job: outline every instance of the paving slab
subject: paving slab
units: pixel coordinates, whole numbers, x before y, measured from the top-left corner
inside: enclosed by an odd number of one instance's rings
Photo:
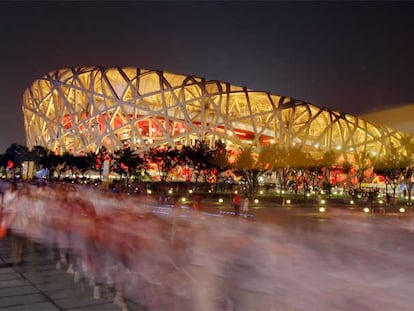
[[[18,306],[8,307],[0,310],[17,311],[59,311],[63,309],[61,309],[50,302],[41,302],[39,303],[35,303],[22,305]]]
[[[29,285],[27,286],[13,287],[5,288],[1,288],[0,291],[0,298],[3,297],[18,296],[28,294],[39,293],[40,291],[36,288],[33,286]]]
[[[12,287],[29,286],[31,285],[31,283],[17,275],[13,279],[3,280],[0,283],[0,290],[4,288]]]
[[[7,297],[0,298],[0,308],[10,307],[15,306],[31,304],[41,302],[45,302],[46,300],[45,296],[41,294],[37,293],[33,294],[31,294],[15,296]]]
[[[56,269],[55,252],[51,249],[28,241],[26,244],[22,263],[17,265],[12,259],[12,236],[0,239],[0,311],[6,310],[15,311],[29,311],[34,310],[38,311],[73,310],[97,310],[120,311],[120,307],[112,303],[113,299],[113,293],[110,295],[102,290],[101,299],[94,299],[93,294],[93,287],[89,286],[87,280],[80,280],[80,282],[74,282],[74,276],[66,272],[66,268],[58,270]],[[130,302],[131,310],[137,310],[136,304]]]

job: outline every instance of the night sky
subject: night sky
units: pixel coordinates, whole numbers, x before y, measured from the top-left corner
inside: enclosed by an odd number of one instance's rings
[[[0,61],[2,74],[0,80],[0,153],[12,143],[25,144],[23,120],[21,109],[23,92],[33,81],[49,71],[71,66],[133,66],[149,69],[156,69],[226,81],[238,85],[291,97],[332,109],[357,115],[372,111],[406,104],[414,102],[414,2],[200,2],[58,2],[0,2]]]

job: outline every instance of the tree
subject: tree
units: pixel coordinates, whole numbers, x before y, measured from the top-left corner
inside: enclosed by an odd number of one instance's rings
[[[325,188],[328,192],[330,196],[332,184],[331,186],[330,176],[331,170],[333,166],[336,162],[338,156],[336,152],[331,150],[324,153],[322,158],[320,161],[320,163],[324,169],[325,173],[324,180]]]
[[[212,151],[212,165],[213,169],[212,169],[214,177],[215,177],[215,193],[217,193],[219,178],[222,172],[226,171],[229,167],[228,157],[228,153],[226,149],[226,144],[221,141],[217,141],[215,145],[215,147]]]
[[[372,153],[371,153],[364,151],[359,153],[355,153],[354,158],[355,156],[355,161],[357,168],[356,173],[358,180],[360,189],[361,187],[362,189],[362,183],[364,180],[364,173],[373,166],[373,162],[376,161],[376,160]]]
[[[307,154],[298,147],[289,147],[287,150],[287,167],[285,168],[289,170],[289,175],[293,178],[295,185],[295,193],[299,188],[299,187],[303,185],[304,193],[305,194],[308,188],[308,180],[305,175],[305,172],[310,163],[310,156],[311,155]]]
[[[124,173],[126,177],[126,183],[128,186],[130,176],[132,175],[137,176],[137,170],[143,166],[144,161],[139,155],[132,151],[130,147],[126,147],[115,151],[113,159],[114,163],[113,162],[115,172],[116,172],[120,175],[122,180]]]
[[[395,196],[396,188],[403,175],[406,165],[405,161],[404,156],[397,152],[395,147],[391,144],[388,148],[386,155],[384,157],[376,159],[373,163],[375,172],[385,177],[386,188],[389,184],[392,188],[394,198]],[[386,190],[387,193],[387,187]]]
[[[181,163],[180,152],[176,149],[169,146],[162,148],[151,148],[146,157],[147,160],[152,162],[156,164],[159,172],[161,182],[164,183],[167,179],[169,175],[174,168]]]
[[[84,155],[77,156],[74,160],[73,158],[73,164],[83,175],[87,172],[92,170],[94,171],[96,167],[96,161],[97,157],[96,153],[92,152],[89,152]]]
[[[185,146],[181,149],[181,153],[186,161],[184,161],[192,167],[195,178],[196,184],[203,171],[205,180],[207,178],[205,171],[211,170],[212,166],[213,154],[212,150],[209,148],[205,141],[197,141],[194,146]]]
[[[38,169],[42,167],[46,167],[47,163],[47,157],[49,150],[42,146],[34,146],[30,151],[30,160],[33,160],[35,163],[36,169]]]
[[[7,162],[7,167],[11,170],[13,174],[13,178],[17,177],[16,176],[16,169],[21,167],[21,166],[23,162],[24,161],[28,160],[30,156],[28,148],[25,146],[14,143],[10,146],[10,147],[6,149],[5,156],[4,160]]]
[[[280,145],[270,144],[271,145],[264,146],[261,150],[258,157],[258,162],[257,164],[259,169],[264,172],[269,170],[276,173],[276,183],[280,183],[282,188],[286,181],[286,177],[287,159],[287,152],[285,148],[281,148]]]
[[[411,196],[413,181],[413,174],[414,168],[413,169],[414,160],[413,158],[414,154],[414,139],[410,136],[408,135],[404,135],[401,140],[401,143],[404,148],[406,153],[403,159],[404,165],[405,165],[404,174],[404,181],[407,187],[408,195],[408,204],[411,205]]]
[[[308,168],[311,181],[310,183],[311,183],[313,188],[316,186],[320,187],[320,185],[318,177],[322,175],[323,173],[323,166],[322,162],[316,159],[312,159],[312,160],[309,165]]]
[[[48,149],[44,162],[45,166],[49,171],[49,178],[53,177],[55,172],[57,171],[59,175],[59,179],[60,177],[61,171],[64,165],[64,161],[63,156],[56,154],[52,151]]]
[[[29,155],[29,152],[28,147],[14,143],[8,148],[7,148],[5,153],[7,162],[8,161],[12,161],[14,165],[14,167],[20,167],[23,162],[24,161],[28,159]]]
[[[241,149],[234,164],[232,166],[235,172],[241,175],[248,185],[249,193],[254,192],[257,184],[257,179],[259,171],[259,166],[257,165],[257,161],[254,157],[251,147]]]
[[[346,184],[349,188],[350,182],[350,175],[353,168],[353,166],[351,162],[347,161],[345,161],[342,165],[343,170],[346,175]]]

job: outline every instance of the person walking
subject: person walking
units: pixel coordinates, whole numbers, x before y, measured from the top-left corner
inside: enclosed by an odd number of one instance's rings
[[[248,217],[249,205],[250,201],[248,195],[246,194],[243,200],[241,209],[242,213],[242,215],[245,219],[246,218]]]
[[[240,212],[241,197],[240,196],[237,192],[233,197],[232,204],[234,208],[234,214],[235,216],[239,216]]]

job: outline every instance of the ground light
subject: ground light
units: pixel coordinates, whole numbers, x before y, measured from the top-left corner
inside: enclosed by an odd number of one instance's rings
[[[147,191],[147,194],[152,194],[152,192],[149,188]]]
[[[183,196],[181,200],[184,204],[186,202],[186,198],[184,197]]]
[[[350,200],[350,204],[353,205],[354,203],[354,201],[352,200]]]
[[[405,208],[401,207],[399,210],[400,213],[404,213],[406,211]]]
[[[287,199],[286,202],[286,204],[291,204],[291,200],[289,199]]]
[[[263,194],[263,190],[260,190],[260,194],[262,195]]]
[[[319,207],[319,212],[320,212],[322,213],[326,211],[326,208],[324,207]]]
[[[362,210],[366,213],[370,212],[370,209],[367,207],[366,207]]]
[[[219,203],[223,203],[223,199],[221,198],[219,198],[218,201]]]
[[[254,201],[255,204],[259,203],[259,201],[260,200],[256,199]]]

